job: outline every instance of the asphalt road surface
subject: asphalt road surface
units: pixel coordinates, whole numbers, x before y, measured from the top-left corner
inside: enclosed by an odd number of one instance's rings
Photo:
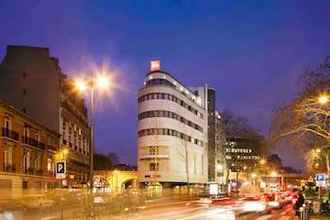
[[[270,210],[270,213],[257,213],[253,211],[244,211],[244,207],[246,206],[247,202],[230,201],[225,204],[210,205],[197,200],[195,201],[170,202],[163,204],[151,204],[141,208],[140,211],[120,216],[100,216],[96,218],[90,218],[88,219],[102,220],[106,220],[110,219],[115,220],[237,220],[298,220],[294,215],[294,211],[291,204],[279,209]],[[15,213],[0,213],[0,220],[62,220],[60,212],[57,211],[53,212],[45,212],[40,209],[40,211],[31,213],[28,215],[17,212]],[[85,218],[71,213],[77,213],[77,209],[73,212],[67,213],[63,219],[71,219],[75,220],[82,219],[87,219]]]
[[[127,216],[123,216],[115,218],[116,219],[121,220],[125,219],[130,220],[193,220],[297,220],[298,218],[294,216],[294,211],[291,204],[281,209],[276,209],[272,210],[268,213],[245,212],[241,209],[244,207],[244,202],[238,205],[223,205],[215,206],[204,204],[197,202],[187,202],[185,203],[177,204],[173,206],[170,204],[166,207],[151,209],[139,212],[140,213],[132,214]]]

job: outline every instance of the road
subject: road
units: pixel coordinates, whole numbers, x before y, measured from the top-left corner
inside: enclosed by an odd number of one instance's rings
[[[134,212],[130,214],[117,216],[109,216],[105,215],[90,219],[105,220],[109,219],[118,220],[237,220],[296,220],[291,204],[278,210],[271,210],[271,214],[258,214],[255,212],[246,212],[244,209],[248,202],[233,200],[214,205],[206,203],[200,200],[195,200],[193,201],[173,201],[162,203],[156,202],[158,203],[148,204],[140,208],[139,212]],[[46,212],[41,209],[39,211],[35,211],[32,213],[22,213],[18,212],[14,213],[0,213],[0,220],[61,220],[60,213],[59,211],[51,212]],[[84,219],[72,213],[77,213],[77,208],[75,212],[67,213],[63,219]],[[82,213],[83,209],[78,212]]]
[[[299,219],[294,216],[294,211],[291,204],[287,206],[277,210],[273,210],[268,214],[259,214],[254,212],[250,212],[246,213],[241,210],[245,203],[243,202],[238,205],[218,205],[216,206],[205,204],[200,203],[197,201],[193,202],[189,202],[173,205],[169,204],[168,207],[156,208],[143,211],[134,214],[118,217],[114,219],[119,220],[175,220],[294,220]]]

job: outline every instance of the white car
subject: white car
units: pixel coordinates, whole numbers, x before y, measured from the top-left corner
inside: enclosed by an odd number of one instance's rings
[[[269,213],[271,209],[268,204],[264,201],[257,197],[247,197],[242,200],[242,204],[241,208],[242,212],[248,212],[265,213]]]

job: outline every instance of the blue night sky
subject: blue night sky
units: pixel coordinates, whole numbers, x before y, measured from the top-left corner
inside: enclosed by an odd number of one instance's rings
[[[115,74],[117,88],[112,91],[110,95],[98,103],[96,138],[97,150],[101,152],[116,152],[124,162],[136,163],[136,128],[137,108],[136,95],[138,88],[142,86],[144,76],[148,68],[148,63],[151,59],[160,58],[163,69],[170,72],[187,85],[198,85],[206,83],[217,89],[218,98],[217,103],[220,110],[228,109],[248,119],[252,125],[267,134],[272,110],[281,103],[285,102],[294,96],[296,82],[298,75],[307,69],[315,67],[330,53],[330,21],[329,17],[330,1],[279,0],[269,1],[225,1],[151,0],[147,1],[103,0],[84,1],[64,0],[51,1],[33,0],[0,0],[0,58],[4,56],[6,44],[17,44],[49,47],[52,55],[59,58],[64,73],[73,74],[91,71],[94,66],[107,65]],[[288,165],[298,166],[302,163],[298,158],[290,158],[293,153],[280,154]]]

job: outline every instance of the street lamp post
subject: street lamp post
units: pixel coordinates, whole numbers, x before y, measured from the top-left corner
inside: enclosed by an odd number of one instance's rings
[[[92,84],[90,88],[90,103],[91,113],[90,117],[91,131],[91,149],[90,156],[90,174],[89,178],[90,186],[91,190],[93,190],[93,186],[94,166],[94,159],[95,143],[94,138],[95,126],[94,115],[95,111],[94,104],[94,99],[95,89],[93,81],[91,84]]]
[[[85,93],[88,89],[90,93],[90,118],[91,136],[90,159],[90,163],[89,178],[90,188],[93,189],[94,164],[95,141],[95,120],[94,116],[95,112],[95,92],[97,89],[104,90],[109,88],[110,82],[109,77],[103,74],[101,74],[96,76],[92,73],[92,77],[87,79],[80,79],[75,81],[75,86],[77,90],[81,93]]]
[[[329,102],[329,95],[327,94],[321,94],[318,98],[318,103],[323,106],[327,105]],[[329,175],[330,169],[330,165],[329,152],[327,151],[325,151],[325,155],[326,165],[327,172]],[[323,149],[329,149],[329,138],[327,138],[327,146]],[[319,155],[321,153],[321,149],[317,148],[319,149],[316,149],[316,151]]]

